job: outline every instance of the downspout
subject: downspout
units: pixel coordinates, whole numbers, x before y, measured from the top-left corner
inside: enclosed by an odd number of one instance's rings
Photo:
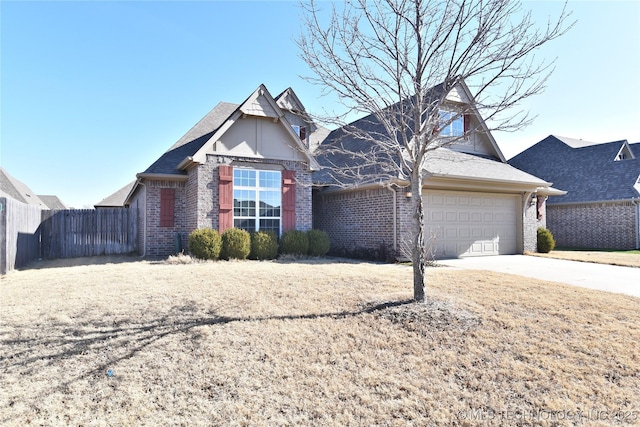
[[[631,199],[631,201],[635,207],[635,249],[640,249],[640,198],[636,198],[638,199]]]
[[[393,246],[394,254],[398,255],[397,254],[397,191],[393,188],[392,184],[387,184],[386,187],[392,192],[393,196]]]
[[[144,200],[145,204],[143,214],[143,245],[142,257],[143,259],[146,255],[147,233],[147,209],[146,211],[147,201],[148,195],[146,186],[140,179],[138,183],[138,184],[144,187]],[[139,209],[139,207],[136,208]]]

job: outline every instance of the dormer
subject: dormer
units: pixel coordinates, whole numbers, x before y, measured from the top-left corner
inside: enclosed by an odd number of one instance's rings
[[[628,142],[626,141],[625,141],[616,156],[614,160],[617,161],[625,160],[634,159],[635,157],[629,146]]]

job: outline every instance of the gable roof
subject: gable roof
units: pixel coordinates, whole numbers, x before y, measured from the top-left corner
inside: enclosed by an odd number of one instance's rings
[[[170,175],[187,177],[186,166],[191,163],[196,162],[203,163],[206,159],[206,153],[211,150],[213,144],[236,120],[244,115],[272,118],[283,122],[296,146],[308,158],[311,169],[318,168],[317,163],[286,121],[284,113],[264,85],[260,85],[242,104],[236,104],[221,102],[205,116],[158,159],[142,173],[137,176],[142,177],[156,175]],[[258,97],[266,102],[257,103]]]
[[[615,160],[622,147],[629,145],[626,140],[603,143],[593,143],[551,135],[509,160],[509,164],[549,181],[569,192],[565,195],[548,200],[548,204],[580,203],[634,199],[639,197],[640,193],[634,188],[640,176],[640,158],[621,160]]]
[[[126,199],[129,194],[133,189],[136,183],[135,179],[121,188],[114,193],[108,196],[99,202],[94,205],[94,207],[99,208],[117,207],[121,207],[125,206]]]
[[[53,195],[38,195],[41,201],[46,204],[47,208],[51,210],[65,210],[69,207],[63,202],[57,196]]]
[[[10,175],[4,168],[0,167],[0,194],[1,194],[14,199],[20,202],[39,207],[43,209],[48,209],[48,207],[27,185]]]
[[[447,147],[441,147],[430,151],[427,155],[424,167],[426,178],[442,178],[491,183],[501,183],[534,187],[550,187],[551,183],[519,170],[507,164],[504,156],[476,109],[471,108],[480,124],[480,129],[487,135],[493,154],[485,156],[461,152]],[[342,183],[348,185],[366,185],[381,181],[379,176],[386,173],[380,161],[373,164],[359,160],[355,153],[371,158],[381,156],[386,160],[396,161],[393,154],[381,153],[371,142],[350,134],[344,127],[332,131],[321,144],[324,154],[318,155],[318,162],[326,168],[314,173],[314,183],[321,185],[335,185],[334,175],[330,168],[352,168],[361,166],[360,175],[371,177],[369,181],[358,182],[354,179]],[[368,134],[386,134],[386,130],[375,115],[371,114],[348,125]],[[457,95],[468,100],[474,100],[465,82],[461,82],[456,87]],[[430,90],[434,99],[442,94],[442,85],[438,85]],[[549,189],[550,194],[559,191]]]

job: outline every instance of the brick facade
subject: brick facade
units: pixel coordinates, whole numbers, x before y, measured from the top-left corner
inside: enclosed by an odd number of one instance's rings
[[[166,257],[174,253],[176,234],[180,235],[182,248],[186,251],[188,244],[188,234],[196,228],[209,228],[218,229],[218,213],[219,209],[218,192],[218,167],[223,164],[231,164],[235,161],[246,162],[245,158],[209,155],[205,164],[192,167],[188,172],[187,181],[146,180],[143,187],[132,201],[131,206],[141,207],[140,242],[144,242],[144,255],[152,258]],[[262,164],[278,165],[287,170],[296,170],[296,230],[307,230],[312,228],[312,215],[311,174],[306,163],[293,161],[267,160],[259,162],[252,161],[259,170]],[[173,227],[160,227],[160,188],[175,188],[175,222]]]
[[[314,227],[326,231],[329,235],[331,241],[332,253],[349,255],[354,254],[366,256],[367,252],[374,253],[384,247],[389,252],[393,251],[397,258],[410,258],[410,249],[413,232],[413,199],[405,197],[405,189],[373,188],[375,189],[334,192],[315,191],[313,205]],[[542,199],[540,207],[526,199],[524,194],[519,200],[524,207],[517,212],[523,212],[521,234],[518,240],[521,244],[524,251],[537,252],[537,228],[546,226],[547,219],[544,212],[546,204]],[[395,217],[397,237],[394,237],[394,196],[396,213]],[[429,236],[425,236],[425,240],[429,242]],[[394,238],[397,239],[394,250]],[[538,215],[539,210],[543,215]]]
[[[182,181],[156,180],[147,180],[144,184],[144,196],[146,208],[143,214],[142,229],[146,226],[146,231],[140,241],[144,242],[144,255],[151,258],[166,257],[175,252],[176,235],[180,237],[180,244],[184,247],[187,241],[186,237],[188,233],[186,212],[187,208],[186,183]],[[163,188],[175,188],[174,221],[173,227],[160,227],[160,190]],[[133,203],[141,199],[135,198]]]
[[[636,207],[630,200],[620,202],[562,205],[547,205],[548,227],[554,236],[557,246],[579,248],[604,249],[618,249],[623,250],[634,249],[636,244]]]
[[[386,188],[375,188],[373,189],[334,193],[325,193],[317,192],[314,197],[313,210],[313,227],[327,232],[330,238],[332,253],[345,254],[379,250],[383,247],[391,251],[393,247],[393,192]]]

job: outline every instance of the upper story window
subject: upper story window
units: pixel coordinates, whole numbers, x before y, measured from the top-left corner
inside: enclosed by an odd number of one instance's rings
[[[281,229],[282,183],[280,171],[270,171],[235,168],[233,172],[233,227],[250,231],[270,231],[279,235]]]
[[[298,136],[300,139],[304,141],[306,138],[306,127],[302,126],[294,125],[292,125],[292,127],[294,131]]]
[[[460,115],[456,117],[459,113],[441,110],[439,113],[440,121],[440,135],[447,137],[458,137],[463,136],[465,132],[464,119],[464,115]]]

